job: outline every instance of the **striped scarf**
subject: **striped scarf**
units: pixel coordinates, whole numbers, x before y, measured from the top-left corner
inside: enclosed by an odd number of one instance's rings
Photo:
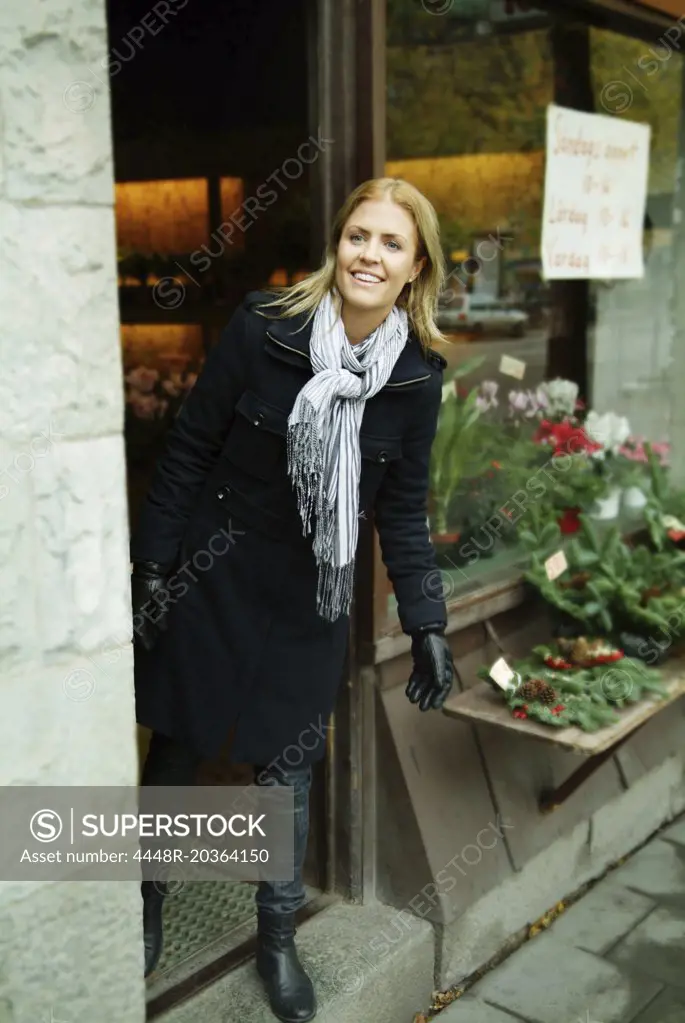
[[[299,392],[288,420],[287,444],[288,470],[297,498],[304,536],[311,532],[314,517],[313,550],[318,568],[317,613],[330,622],[349,612],[353,592],[354,566],[358,537],[358,509],[361,460],[359,433],[366,400],[374,395],[385,385],[407,340],[408,322],[405,310],[394,307],[377,329],[362,342],[352,345],[347,338],[342,321],[329,291],[321,301],[315,313],[310,344],[310,358],[314,375]]]

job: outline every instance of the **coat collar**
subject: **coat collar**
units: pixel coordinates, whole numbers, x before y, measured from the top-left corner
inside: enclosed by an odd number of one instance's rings
[[[431,374],[430,366],[417,339],[410,330],[408,339],[394,366],[390,376],[385,386],[399,386],[423,383],[429,379]],[[285,350],[306,357],[309,361],[309,347],[313,322],[313,318],[305,325],[306,314],[284,319],[266,319],[266,334],[278,345],[284,346]]]

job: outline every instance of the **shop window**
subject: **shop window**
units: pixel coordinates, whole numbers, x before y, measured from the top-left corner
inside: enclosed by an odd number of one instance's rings
[[[670,409],[665,393],[672,339],[669,317],[672,247],[671,224],[681,106],[682,56],[670,47],[647,66],[645,41],[615,32],[605,16],[593,23],[581,23],[579,13],[539,4],[461,4],[430,14],[429,6],[388,3],[386,174],[411,181],[431,200],[439,217],[449,280],[439,301],[437,319],[446,340],[440,351],[448,361],[439,429],[433,451],[428,517],[448,603],[484,586],[519,577],[528,559],[520,531],[546,518],[559,524],[563,535],[576,529],[578,509],[599,516],[617,514],[632,529],[638,511],[608,498],[646,480],[637,455],[645,438],[668,452]],[[651,127],[648,195],[643,237],[645,272],[643,279],[545,281],[540,258],[545,185],[547,107],[553,104],[644,123]],[[589,413],[615,413],[614,428],[631,433],[615,472],[621,486],[613,488],[591,445]],[[574,451],[587,442],[587,454],[573,462],[572,471],[536,488],[529,483],[543,470],[561,437],[576,427]],[[388,609],[377,635],[397,628],[396,607],[388,586]],[[510,500],[528,487],[523,509]]]

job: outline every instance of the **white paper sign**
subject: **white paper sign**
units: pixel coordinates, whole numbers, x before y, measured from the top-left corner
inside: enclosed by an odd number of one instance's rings
[[[525,373],[526,367],[526,362],[507,355],[502,355],[499,369],[502,374],[511,376],[517,379],[522,379]]]
[[[553,555],[545,561],[545,569],[549,580],[552,581],[562,574],[568,567],[567,559],[563,550],[559,550]]]
[[[547,111],[546,171],[541,246],[542,269],[545,279],[616,279],[639,278],[644,275],[643,250],[643,232],[649,164],[650,126],[616,117],[586,113],[550,104]]]
[[[516,688],[515,680],[516,674],[509,666],[504,658],[499,658],[492,666],[489,671],[490,676],[502,689],[506,690],[512,688]]]

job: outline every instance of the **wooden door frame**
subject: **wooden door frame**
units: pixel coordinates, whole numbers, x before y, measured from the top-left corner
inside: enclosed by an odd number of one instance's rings
[[[310,61],[310,129],[329,141],[312,169],[312,265],[319,265],[333,217],[351,191],[364,180],[383,175],[385,159],[385,0],[311,0],[309,33]],[[376,542],[372,534],[360,541],[357,562],[355,602],[351,617],[350,645],[346,668],[330,730],[326,766],[326,888],[357,904],[373,894],[374,884],[375,759],[373,670],[366,667],[360,653],[373,627],[373,595]]]

